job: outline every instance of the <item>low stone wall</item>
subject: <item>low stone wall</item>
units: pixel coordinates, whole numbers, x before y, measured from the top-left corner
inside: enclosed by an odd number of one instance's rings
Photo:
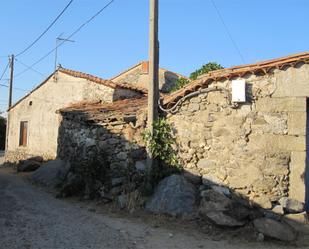
[[[86,161],[92,152],[105,154],[110,165],[112,179],[113,178],[123,177],[129,166],[134,165],[136,161],[142,160],[146,158],[146,154],[141,135],[141,130],[138,126],[138,123],[135,127],[132,123],[120,122],[122,121],[103,123],[90,123],[86,121],[85,122],[69,114],[64,114],[62,122],[59,129],[58,144],[58,155],[61,159],[72,162]]]
[[[305,183],[300,181],[301,189],[294,184],[291,185],[291,176],[301,181],[299,172],[297,170],[296,156],[301,161],[306,149],[305,138],[306,98],[274,98],[270,96],[276,89],[276,79],[273,75],[259,76],[252,75],[246,78],[248,99],[246,103],[241,104],[236,109],[229,105],[225,94],[216,91],[194,97],[184,102],[177,113],[166,117],[173,126],[178,145],[178,153],[186,170],[193,175],[200,176],[204,186],[215,184],[226,186],[265,208],[271,208],[282,196],[291,196],[295,199],[295,192],[304,190]],[[217,86],[222,88],[231,90],[231,81],[225,81],[213,83],[209,87]]]

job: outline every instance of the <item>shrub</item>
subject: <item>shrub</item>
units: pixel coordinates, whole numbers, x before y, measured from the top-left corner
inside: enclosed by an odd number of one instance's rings
[[[208,73],[211,71],[222,69],[225,67],[223,67],[219,64],[215,62],[210,62],[204,65],[199,69],[198,69],[190,74],[190,79],[194,80],[197,79],[198,76]]]

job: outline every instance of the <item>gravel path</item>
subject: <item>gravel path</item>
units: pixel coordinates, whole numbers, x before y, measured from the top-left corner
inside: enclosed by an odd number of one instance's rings
[[[243,249],[247,248],[254,249],[263,248],[276,249],[280,246],[275,243],[265,243],[221,240],[217,241],[209,238],[205,235],[190,233],[163,228],[157,228],[145,222],[137,221],[133,221],[129,219],[112,217],[107,215],[89,211],[77,203],[73,203],[60,199],[56,199],[51,195],[30,184],[18,175],[14,174],[7,169],[0,168],[0,249],[82,249],[93,248],[98,249],[102,248],[117,249],[127,248],[148,249],[158,249],[171,248],[188,249],[199,248],[216,249],[220,248],[227,249]],[[284,246],[284,248],[295,248],[288,246]]]

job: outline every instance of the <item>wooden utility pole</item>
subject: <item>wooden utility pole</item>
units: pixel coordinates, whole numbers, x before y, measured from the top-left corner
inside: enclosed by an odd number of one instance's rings
[[[11,55],[10,62],[10,77],[8,89],[9,89],[8,95],[9,93],[8,102],[8,108],[6,124],[6,138],[5,149],[5,153],[7,152],[8,148],[8,138],[9,130],[10,114],[9,116],[10,109],[12,105],[12,96],[13,82],[14,64],[14,55]]]
[[[159,84],[158,82],[159,76],[159,58],[158,25],[158,0],[150,0],[150,11],[149,46],[149,75],[148,98],[148,128],[153,135],[153,122],[157,119],[158,115]],[[153,158],[149,150],[148,151],[149,157],[147,161],[147,166],[149,173],[153,165]]]
[[[14,55],[11,55],[10,64],[10,73],[9,88],[9,94],[8,105],[8,109],[10,109],[12,105],[12,90],[13,80],[14,64]]]

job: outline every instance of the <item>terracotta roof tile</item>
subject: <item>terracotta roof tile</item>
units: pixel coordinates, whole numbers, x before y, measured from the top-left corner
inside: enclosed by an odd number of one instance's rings
[[[63,73],[74,77],[86,79],[93,82],[104,85],[111,88],[115,89],[116,88],[121,88],[136,91],[142,93],[147,93],[147,89],[138,86],[132,85],[134,84],[129,84],[114,82],[110,80],[106,80],[99,77],[81,72],[73,70],[67,69],[60,67],[58,70],[58,71]]]
[[[84,116],[85,119],[90,120],[98,119],[101,120],[112,118],[116,118],[118,116],[122,117],[125,116],[135,116],[137,112],[141,111],[147,107],[147,97],[140,98],[130,99],[119,100],[111,103],[93,102],[81,102],[73,104],[65,108],[59,110],[56,112],[63,114],[71,114],[75,115]]]
[[[225,79],[230,79],[234,77],[241,77],[248,73],[254,73],[263,72],[264,74],[268,73],[272,68],[281,69],[286,66],[293,66],[300,62],[309,63],[309,52],[305,52],[280,58],[264,61],[253,64],[242,65],[224,69],[213,71],[207,74],[200,76],[197,80],[193,81],[183,88],[169,95],[164,97],[163,102],[164,105],[171,105],[176,102],[181,98],[190,93],[198,90],[198,89],[207,87],[211,82],[220,80]]]

